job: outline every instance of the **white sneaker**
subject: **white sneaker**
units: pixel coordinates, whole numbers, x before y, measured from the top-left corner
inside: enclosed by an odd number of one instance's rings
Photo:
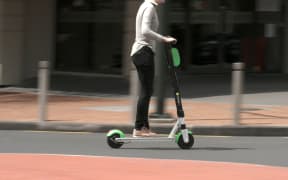
[[[143,126],[142,131],[149,136],[156,136],[157,134],[149,129],[145,127],[144,128]]]
[[[135,137],[146,137],[150,135],[143,130],[138,130],[134,129],[133,132],[132,136]]]

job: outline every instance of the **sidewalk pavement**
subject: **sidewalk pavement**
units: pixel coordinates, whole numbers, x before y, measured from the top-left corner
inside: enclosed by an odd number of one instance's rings
[[[48,98],[48,119],[41,126],[38,116],[37,92],[2,88],[0,92],[0,130],[37,130],[70,131],[99,132],[107,132],[111,129],[120,129],[127,133],[131,133],[133,128],[132,101],[128,95],[102,96],[86,96],[55,93],[50,94]],[[232,118],[232,107],[231,102],[204,101],[188,98],[183,100],[183,105],[185,113],[185,118],[188,128],[192,130],[194,134],[199,135],[258,136],[288,136],[288,105],[264,105],[242,104],[241,120],[239,125],[234,125]],[[171,129],[174,123],[162,122],[155,122],[151,120],[151,126],[153,130],[159,133],[168,133]],[[176,114],[174,99],[170,98],[166,100],[166,112],[170,114],[175,118]],[[150,111],[152,114],[155,110],[155,99],[152,99]]]

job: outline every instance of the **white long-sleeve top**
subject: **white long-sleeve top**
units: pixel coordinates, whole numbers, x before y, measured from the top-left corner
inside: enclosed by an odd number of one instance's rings
[[[151,48],[155,53],[156,41],[163,41],[164,37],[156,32],[158,28],[159,24],[159,22],[157,14],[155,7],[158,4],[154,4],[154,2],[150,0],[145,0],[141,5],[137,13],[136,20],[136,32],[135,41],[132,47],[131,53],[130,55],[132,56],[139,50],[144,46],[147,46]]]

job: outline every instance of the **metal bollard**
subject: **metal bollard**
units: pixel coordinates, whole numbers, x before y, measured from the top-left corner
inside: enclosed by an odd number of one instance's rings
[[[233,113],[234,125],[239,125],[240,123],[241,116],[241,112],[242,96],[243,86],[244,72],[243,74],[244,68],[244,63],[233,63],[232,68],[232,88],[233,100],[234,104]]]
[[[39,68],[38,73],[38,94],[39,112],[39,120],[40,126],[44,124],[47,118],[47,94],[49,83],[49,62],[47,61],[40,61],[38,67]]]

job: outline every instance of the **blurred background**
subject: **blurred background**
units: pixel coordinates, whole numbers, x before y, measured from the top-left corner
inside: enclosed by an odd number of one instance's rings
[[[176,45],[180,52],[182,62],[177,71],[185,116],[185,122],[197,137],[193,151],[180,151],[167,144],[129,145],[120,151],[109,150],[105,144],[107,138],[103,133],[116,128],[128,134],[132,132],[135,120],[138,82],[137,75],[131,62],[130,53],[135,36],[135,21],[137,10],[143,0],[0,0],[0,168],[0,180],[3,174],[9,176],[13,170],[14,175],[20,178],[21,171],[32,170],[28,175],[41,175],[41,168],[27,168],[29,164],[39,164],[34,157],[30,160],[21,161],[21,156],[17,157],[16,165],[1,153],[27,153],[78,154],[85,155],[133,157],[173,159],[191,159],[215,161],[231,162],[252,163],[277,166],[288,166],[287,156],[288,116],[288,0],[166,0],[166,4],[156,7],[161,25],[159,30],[161,34],[174,36],[178,41]],[[156,69],[154,91],[149,110],[152,130],[158,133],[169,133],[177,116],[177,111],[167,72],[165,46],[159,43],[155,59]],[[69,167],[56,167],[55,176],[63,177],[68,173],[72,176],[81,177],[81,170],[69,172]],[[47,179],[47,172],[53,175],[53,170],[49,168],[49,164],[42,161],[43,179]],[[246,65],[243,71],[232,69],[236,62]],[[154,175],[145,169],[143,177]],[[52,131],[68,131],[68,133],[60,134]],[[49,163],[59,164],[49,157]],[[72,165],[71,170],[77,168],[74,163],[68,163]],[[250,167],[244,174],[249,176]],[[68,164],[67,155],[63,160]],[[229,137],[231,136],[250,136],[248,137]],[[278,138],[265,136],[284,136]],[[87,134],[77,132],[94,132]],[[270,179],[269,175],[262,179]],[[273,166],[273,172],[278,172]],[[94,170],[96,166],[87,170]],[[197,135],[210,135],[201,137]]]
[[[0,0],[0,87],[6,87],[37,88],[38,68],[38,62],[44,60],[49,62],[50,78],[50,90],[106,94],[128,95],[130,84],[131,60],[129,55],[135,32],[135,17],[142,0],[4,0]],[[182,59],[182,63],[179,69],[180,82],[184,97],[204,97],[231,94],[231,62],[245,62],[245,93],[280,91],[287,91],[288,55],[288,1],[282,0],[166,0],[166,4],[157,8],[161,24],[160,31],[165,34],[173,36],[178,39],[177,47],[179,48]],[[157,68],[156,81],[164,72],[157,62]],[[156,83],[156,91],[158,95],[163,92],[161,83]],[[159,62],[163,57],[157,56],[155,61]]]
[[[115,75],[121,77],[129,76],[130,64],[129,52],[134,39],[134,24],[136,12],[141,0],[44,0],[40,1],[34,0],[1,0],[1,22],[0,36],[1,34],[0,59],[1,69],[0,85],[9,85],[22,84],[25,80],[37,77],[37,62],[44,59],[49,60],[52,74],[71,74],[75,73]],[[176,37],[183,61],[181,69],[187,73],[223,73],[231,70],[230,62],[245,61],[247,72],[268,73],[288,73],[288,65],[287,47],[288,40],[287,35],[288,31],[286,27],[288,22],[287,2],[283,0],[169,0],[161,11],[165,16],[160,15],[162,24],[167,26],[167,33]]]

